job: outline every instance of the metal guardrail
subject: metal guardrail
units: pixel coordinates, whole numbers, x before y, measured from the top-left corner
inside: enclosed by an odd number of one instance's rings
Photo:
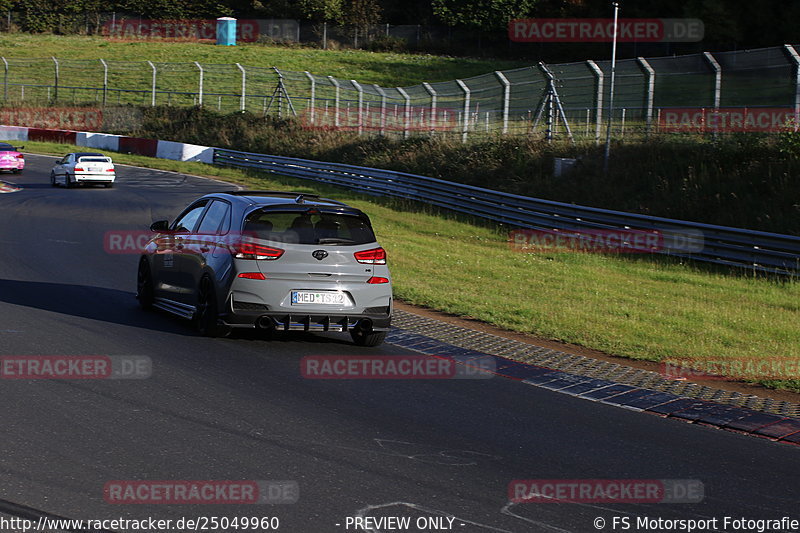
[[[407,173],[342,164],[227,150],[215,149],[214,164],[259,170],[339,186],[373,195],[394,197],[418,201],[519,228],[548,231],[603,230],[609,229],[624,230],[658,231],[665,243],[658,252],[668,255],[774,274],[797,276],[800,272],[800,237],[678,220],[575,205],[511,194]]]

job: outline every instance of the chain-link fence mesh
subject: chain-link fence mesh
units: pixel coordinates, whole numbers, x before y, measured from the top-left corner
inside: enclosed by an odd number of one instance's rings
[[[600,140],[611,117],[615,137],[680,130],[680,120],[689,120],[684,130],[695,131],[709,120],[708,112],[722,113],[732,109],[776,109],[796,113],[800,104],[798,73],[799,57],[793,45],[765,49],[671,57],[625,59],[616,63],[612,116],[608,116],[611,96],[611,62],[591,61],[525,67],[463,79],[404,87],[382,87],[356,80],[236,64],[178,63],[95,60],[3,58],[3,99],[5,106],[34,105],[69,105],[202,106],[226,113],[245,110],[260,115],[296,116],[306,127],[347,130],[365,134],[400,135],[449,135],[463,138],[490,133],[532,134],[556,137],[570,133],[575,139]]]

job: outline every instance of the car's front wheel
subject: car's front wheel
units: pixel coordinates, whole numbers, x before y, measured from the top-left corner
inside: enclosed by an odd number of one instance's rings
[[[354,329],[349,332],[354,343],[359,346],[373,347],[382,344],[386,338],[387,332],[368,332],[358,329]]]
[[[197,305],[194,320],[195,327],[202,336],[211,337],[222,337],[227,336],[230,332],[230,327],[219,324],[218,308],[215,288],[212,280],[210,276],[206,275],[201,280],[198,288]]]
[[[150,266],[146,259],[143,258],[140,262],[137,277],[137,297],[140,307],[145,310],[149,310],[152,308],[154,301],[154,286]]]
[[[50,174],[50,178],[51,186],[53,187],[57,187],[55,174],[52,170]]]

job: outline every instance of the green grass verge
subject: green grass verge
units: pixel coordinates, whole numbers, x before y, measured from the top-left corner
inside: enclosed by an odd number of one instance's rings
[[[423,81],[444,81],[484,74],[495,70],[529,66],[531,62],[504,60],[457,58],[430,55],[372,52],[361,50],[324,50],[311,48],[279,46],[263,44],[240,44],[234,47],[213,45],[207,42],[116,41],[97,36],[67,36],[19,34],[0,35],[1,54],[8,58],[51,58],[95,60],[171,62],[232,64],[237,63],[247,66],[283,69],[358,80],[363,83],[374,83],[385,86],[403,86],[417,84]],[[195,80],[197,76],[190,70],[185,77]]]
[[[800,283],[723,272],[661,258],[630,258],[568,253],[524,254],[510,250],[502,229],[467,223],[455,216],[416,209],[401,203],[370,198],[340,189],[318,187],[310,182],[191,163],[161,160],[132,155],[114,154],[116,162],[220,178],[259,189],[317,191],[352,204],[370,214],[382,245],[388,250],[397,297],[409,303],[477,319],[511,330],[576,344],[635,359],[658,361],[669,359],[718,360],[743,357],[759,359],[800,358]],[[27,142],[26,149],[36,153],[63,154],[76,147],[52,143]],[[800,392],[800,381],[770,381],[766,385]]]

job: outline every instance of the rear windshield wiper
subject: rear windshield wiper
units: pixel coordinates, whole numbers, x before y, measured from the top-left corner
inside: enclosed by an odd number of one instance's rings
[[[355,240],[342,238],[328,237],[330,238],[324,238],[318,239],[317,244],[354,244]]]

